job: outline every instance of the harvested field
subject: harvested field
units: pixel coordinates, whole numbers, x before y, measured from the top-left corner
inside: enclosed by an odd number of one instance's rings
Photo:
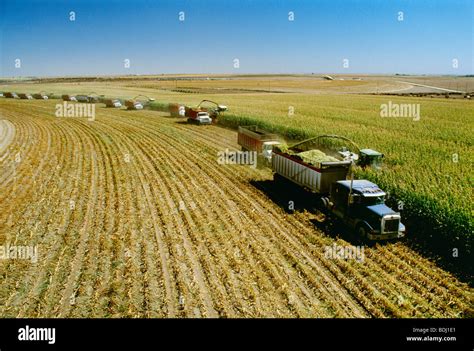
[[[326,235],[311,222],[313,215],[305,211],[288,214],[250,181],[267,181],[273,177],[269,170],[235,165],[220,165],[215,161],[218,150],[237,149],[236,132],[213,126],[204,127],[189,125],[151,111],[112,110],[97,106],[95,121],[84,118],[58,118],[54,117],[55,101],[2,100],[0,134],[0,244],[38,246],[38,259],[36,263],[25,260],[0,260],[0,315],[7,317],[394,317],[472,317],[472,289],[415,252],[402,242],[365,247],[365,260],[360,261],[326,258],[325,246],[349,244],[342,239]]]

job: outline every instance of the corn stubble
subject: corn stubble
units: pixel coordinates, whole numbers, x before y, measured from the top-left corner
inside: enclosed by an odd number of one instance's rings
[[[54,102],[32,102],[26,110],[22,101],[0,102],[4,117],[15,125],[15,137],[1,160],[3,170],[0,179],[0,241],[39,246],[40,258],[38,264],[17,260],[0,261],[0,315],[7,317],[187,317],[195,316],[266,317],[462,317],[471,315],[472,289],[402,243],[367,247],[364,262],[327,259],[323,247],[334,244],[347,245],[346,241],[326,236],[310,223],[311,215],[305,212],[288,214],[249,183],[250,179],[267,180],[272,176],[268,170],[233,165],[221,166],[216,161],[217,150],[237,148],[234,132],[212,126],[207,128],[182,124],[151,111],[140,111],[133,114],[118,110],[101,110],[93,124],[83,119],[60,119],[53,117]],[[9,170],[16,152],[21,152],[22,159],[14,172]]]

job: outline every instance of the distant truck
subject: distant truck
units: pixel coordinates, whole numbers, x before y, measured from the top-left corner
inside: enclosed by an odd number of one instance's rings
[[[207,111],[203,111],[192,109],[186,109],[185,112],[185,116],[189,118],[186,120],[190,123],[193,123],[201,125],[208,125],[212,124],[212,119]]]
[[[105,107],[114,108],[118,108],[122,107],[122,104],[120,100],[116,99],[103,99],[102,102],[107,106]]]
[[[219,104],[213,101],[209,100],[203,100],[195,107],[184,106],[184,116],[188,118],[187,120],[189,123],[206,124],[212,124],[222,112],[227,111],[227,106]],[[212,107],[203,107],[202,105],[206,103],[214,105]],[[182,115],[182,111],[178,114]]]
[[[30,100],[33,99],[32,95],[27,93],[19,93],[18,96],[21,99],[26,99]]]
[[[3,95],[5,98],[18,98],[18,95],[16,93],[12,92],[4,92]]]
[[[319,150],[293,148],[283,149],[277,147],[273,149],[272,164],[272,169],[275,173],[275,179],[284,178],[313,193],[317,194],[323,207],[339,218],[347,225],[357,232],[360,237],[371,240],[382,240],[400,238],[405,235],[405,227],[401,222],[401,215],[385,205],[385,193],[375,184],[366,180],[347,180],[354,160],[346,160],[334,153],[332,157]],[[316,154],[321,159],[314,161],[308,161],[305,151]],[[378,161],[380,154],[375,152],[374,162]],[[365,155],[365,162],[370,162],[370,155]]]
[[[99,98],[95,96],[91,95],[76,95],[75,97],[78,102],[91,103],[95,103],[99,102]]]
[[[48,97],[45,93],[41,92],[40,93],[36,93],[32,95],[34,99],[36,99],[47,100],[48,98]]]
[[[62,100],[65,101],[77,101],[76,97],[71,95],[65,94],[61,96]]]
[[[169,111],[171,116],[176,117],[181,117],[185,116],[185,107],[183,104],[175,103],[169,103],[168,108]]]
[[[256,151],[258,155],[263,157],[266,161],[271,162],[272,154],[273,147],[281,144],[280,138],[275,134],[269,133],[262,129],[256,126],[240,126],[238,129],[238,143],[242,148],[243,151]]]
[[[125,106],[126,106],[128,110],[140,110],[145,109],[143,108],[147,106],[152,102],[156,100],[147,96],[141,95],[139,95],[133,98],[134,99],[125,100]]]

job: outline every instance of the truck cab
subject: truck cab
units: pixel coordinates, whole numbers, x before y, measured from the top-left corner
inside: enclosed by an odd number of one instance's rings
[[[401,222],[401,215],[385,205],[385,199],[386,193],[381,190],[376,184],[366,180],[341,180],[332,184],[328,204],[329,209],[338,217],[342,219],[347,225],[354,229],[362,238],[366,238],[370,240],[382,240],[400,238],[405,235],[405,227]]]
[[[201,111],[203,112],[198,112],[195,118],[188,118],[188,121],[191,122],[195,122],[199,124],[212,124],[212,119],[209,114],[210,113],[206,112]]]

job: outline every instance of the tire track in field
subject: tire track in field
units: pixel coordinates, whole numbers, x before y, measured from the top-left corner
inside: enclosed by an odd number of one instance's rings
[[[186,173],[187,172],[190,170],[186,169]],[[186,195],[182,195],[183,199],[185,196]],[[176,166],[174,166],[174,169],[176,169]],[[152,160],[152,157],[149,158]],[[141,135],[141,137],[142,137],[142,136]],[[148,149],[148,146],[147,147]],[[160,152],[161,152],[161,151],[160,150]]]
[[[41,240],[41,236],[35,236],[33,233],[37,232],[38,227],[44,223],[44,222],[39,219],[41,213],[47,219],[54,207],[48,207],[43,200],[45,200],[45,195],[43,192],[35,191],[33,195],[30,190],[29,195],[36,200],[32,202],[31,199],[26,203],[23,209],[16,209],[16,211],[12,211],[14,226],[7,230],[13,238],[13,233],[18,227],[18,230],[12,244],[14,243],[18,245],[30,245],[37,244]],[[6,274],[13,271],[19,274],[24,271],[17,268],[21,263],[26,268],[27,266],[17,260],[8,260],[9,267],[5,269]],[[51,165],[48,167],[54,171],[46,173],[50,176],[44,180],[46,183],[50,181],[57,169]],[[18,299],[22,294],[16,294],[11,296],[6,305],[10,305],[12,298]],[[27,279],[22,288],[19,289],[20,293],[28,288]],[[39,217],[36,221],[27,219],[31,216],[35,216]],[[38,212],[37,206],[44,206],[44,211]],[[20,280],[24,279],[17,276],[17,287],[20,283]],[[38,147],[35,149],[38,154],[42,147]],[[33,230],[27,233],[27,229],[32,227],[34,226]],[[27,162],[25,167],[32,168],[32,166]],[[41,200],[37,201],[40,196]]]
[[[187,235],[183,223],[179,221],[175,221],[175,225],[177,225],[182,237],[184,237],[183,242],[185,249],[190,257],[191,262],[193,266],[191,268],[196,276],[194,276],[201,291],[207,291],[200,269],[197,264],[196,265],[197,260],[193,253],[189,241],[183,236]],[[212,302],[206,297],[206,293],[202,293],[203,304],[207,315],[214,316],[215,312],[212,306]],[[131,142],[128,145],[127,150],[138,159],[140,156],[140,160],[146,163],[136,145]],[[167,197],[167,204],[170,210],[174,208],[174,206],[171,197]],[[187,284],[189,287],[193,285],[189,280],[187,276],[183,274],[183,278],[188,281]],[[123,140],[132,140],[127,133],[127,135],[122,135]],[[147,188],[144,182],[142,182],[143,187]],[[183,271],[188,270],[182,266]],[[143,171],[139,171],[139,175],[143,173]],[[135,152],[131,152],[132,149]],[[192,291],[188,287],[189,291]],[[118,133],[118,130],[115,131]],[[142,176],[139,177],[142,179]],[[145,173],[147,172],[145,169]]]
[[[106,222],[107,218],[106,207],[110,205],[106,202],[113,200],[114,196],[109,200],[107,190],[110,186],[109,158],[106,150],[106,146],[97,135],[94,124],[89,122],[76,121],[80,130],[83,135],[88,135],[94,143],[94,149],[92,156],[98,163],[98,170],[100,171],[98,187],[102,190],[98,192],[98,197],[95,203],[94,220],[89,227],[90,238],[88,238],[87,245],[83,259],[85,268],[78,278],[75,292],[72,298],[72,306],[68,316],[75,317],[86,317],[92,314],[92,304],[91,300],[94,293],[94,288],[99,270],[99,262],[102,256],[107,254],[100,251],[101,243],[106,232]]]
[[[95,211],[95,204],[99,196],[98,191],[98,186],[100,174],[95,153],[94,144],[90,135],[87,141],[88,147],[87,152],[89,156],[85,158],[90,160],[90,167],[89,171],[90,177],[89,187],[85,193],[88,193],[87,199],[88,198],[83,221],[79,226],[78,236],[79,236],[74,256],[71,262],[69,275],[67,279],[59,305],[59,317],[63,317],[67,316],[71,308],[76,290],[76,284],[80,277],[83,260],[85,254],[86,246],[90,238],[90,229]]]
[[[177,174],[183,173],[184,174],[190,173],[190,172],[194,174],[194,177],[189,177],[180,183],[186,184],[190,182],[195,179],[199,179],[204,177],[199,177],[197,173],[192,172],[192,166],[196,166],[192,162],[185,168],[187,169],[182,169],[182,172],[177,172]],[[272,280],[276,279],[282,282],[281,277],[277,269],[275,269],[276,265],[270,264],[267,258],[260,255],[259,260],[263,260],[267,262],[265,265],[269,270],[273,272],[272,276],[273,276]],[[213,192],[220,191],[221,199],[216,198],[216,204],[219,200],[226,199],[226,197],[220,186],[217,183],[212,186],[208,187],[205,191],[207,191],[207,196],[211,196]],[[287,298],[289,301],[291,295],[292,304],[296,305],[300,304],[300,309],[298,313],[302,315],[308,314],[301,310],[301,304],[299,300],[297,295],[291,294],[286,293],[288,297]],[[298,281],[291,281],[291,274],[290,275],[287,270],[284,274],[286,274],[285,279],[290,279],[288,283],[290,285],[294,284],[307,292],[305,288],[298,284]],[[234,230],[243,224],[239,221],[238,222],[234,222],[235,226],[230,228],[231,231],[236,231]],[[284,283],[273,285],[273,290],[278,291]],[[167,155],[166,154],[166,151],[156,151],[161,154],[163,152],[167,156],[167,159],[173,159],[172,155]],[[263,310],[276,310],[276,308],[269,306]],[[238,212],[231,210],[227,213],[232,217],[233,213]],[[199,189],[203,184],[197,185],[197,183],[195,188]],[[247,241],[251,241],[251,237],[246,236]],[[174,169],[178,170],[180,168],[177,164]],[[163,150],[171,149],[171,145],[168,147]],[[248,223],[249,218],[243,219]],[[159,140],[163,140],[161,136]],[[187,160],[183,157],[183,161]],[[254,243],[259,244],[255,240]],[[205,179],[209,179],[206,176]],[[193,191],[197,191],[194,188]],[[255,267],[255,264],[252,266]],[[311,297],[314,299],[314,296]],[[205,194],[202,195],[206,196]]]
[[[350,314],[352,309],[363,315],[365,314],[355,302],[351,300],[351,296],[342,294],[335,292],[340,288],[334,282],[328,273],[321,270],[321,266],[313,261],[309,254],[305,253],[303,248],[287,234],[289,232],[284,232],[280,229],[286,227],[286,222],[279,219],[283,214],[275,212],[274,208],[269,208],[258,197],[251,197],[229,180],[237,175],[223,168],[217,171],[215,162],[209,161],[203,159],[201,163],[206,164],[206,170],[211,170],[214,172],[210,176],[215,179],[220,179],[227,183],[229,191],[234,192],[239,195],[239,202],[244,209],[251,208],[258,209],[260,214],[251,218],[261,226],[267,228],[266,233],[275,233],[283,235],[272,242],[277,245],[279,240],[283,239],[290,242],[290,245],[286,245],[282,250],[288,250],[294,243],[297,251],[293,251],[292,255],[296,262],[302,260],[310,264],[319,271],[318,273],[325,278],[327,284],[318,286],[321,289],[326,289],[330,301],[340,298],[344,300],[338,306]],[[228,177],[224,178],[217,175],[220,173],[227,173]],[[271,219],[269,226],[261,218]],[[179,143],[184,143],[187,141],[180,138]],[[268,210],[273,216],[267,216]],[[247,190],[248,186],[241,187]],[[257,208],[257,204],[262,206]],[[310,279],[312,274],[308,274]],[[317,284],[319,282],[313,281]]]
[[[252,207],[252,201],[246,201],[249,203],[249,206],[246,206],[250,208]],[[206,169],[214,167],[214,165],[207,165]],[[160,140],[162,140],[160,139],[164,136],[162,135],[159,136]],[[220,177],[213,177],[213,179],[217,179]],[[234,190],[230,190],[231,193]],[[331,295],[327,294],[329,295],[327,296],[333,296]],[[200,162],[203,160],[199,160]],[[185,152],[185,151],[186,150],[182,151]],[[183,141],[182,139],[181,142]],[[233,186],[232,189],[234,188]]]
[[[69,203],[64,208],[64,213],[55,232],[49,229],[48,234],[53,242],[52,248],[48,251],[48,257],[46,261],[50,271],[48,288],[42,298],[45,302],[45,311],[43,311],[43,316],[50,317],[57,316],[61,291],[63,286],[63,282],[67,277],[68,268],[70,260],[69,255],[72,255],[72,250],[76,247],[70,241],[70,233],[75,231],[74,226],[77,221],[82,221],[82,212],[86,204],[86,200],[81,195],[82,192],[86,185],[86,175],[88,171],[87,164],[82,156],[86,153],[85,147],[86,143],[85,136],[76,129],[67,124],[62,127],[67,131],[66,137],[73,142],[72,153],[75,159],[66,161],[65,165],[67,182],[65,188],[65,194],[62,198],[69,199]]]
[[[51,248],[46,241],[51,238],[50,233],[55,231],[57,223],[56,218],[58,214],[62,216],[61,210],[64,206],[59,188],[53,188],[47,192],[44,190],[39,193],[40,200],[33,202],[21,216],[34,219],[30,221],[37,224],[28,224],[23,227],[27,228],[31,228],[29,236],[38,245],[39,257],[38,263],[32,266],[25,274],[23,281],[23,285],[27,294],[19,300],[21,307],[18,313],[19,317],[35,314],[40,315],[41,305],[39,302],[41,296],[47,287],[47,272],[45,262],[45,253],[50,251]],[[55,179],[61,179],[65,174],[65,168],[54,166],[49,167],[54,171],[48,173],[50,177],[42,183],[47,185]],[[51,123],[50,128],[55,131],[55,136],[58,140],[63,136],[67,135],[63,129],[58,126],[53,126]],[[66,142],[61,144],[61,149],[67,150],[68,147],[72,147],[71,143]],[[59,162],[64,162],[67,158],[67,153],[59,152],[62,157]]]
[[[183,193],[181,192],[179,196],[179,198],[185,199],[187,194],[188,193]],[[177,165],[173,165],[172,169],[176,170],[175,171],[179,169],[179,166]],[[202,251],[200,257],[204,256],[203,255],[203,253],[206,254],[205,249],[204,250],[204,252]],[[148,150],[150,146],[147,143],[146,149]],[[160,154],[164,151],[162,150],[158,151],[156,151]],[[151,158],[149,154],[150,160],[152,162],[153,162],[153,158],[152,156]],[[201,259],[201,264],[205,265],[205,262],[202,261],[202,258]],[[210,281],[209,280],[209,284],[211,284],[214,282]],[[200,250],[202,250],[203,250],[202,244]],[[205,267],[209,267],[208,263]],[[178,176],[180,173],[181,172],[177,172]],[[186,169],[186,171],[189,171],[189,169]],[[155,163],[155,167],[157,166]],[[190,221],[189,217],[188,220],[189,221]],[[142,151],[146,152],[145,150]],[[183,182],[180,183],[184,184]],[[195,226],[194,223],[193,226]],[[194,188],[193,191],[195,190]],[[212,257],[212,252],[211,255]]]
[[[0,119],[0,160],[2,160],[3,155],[5,151],[12,142],[15,136],[15,127],[13,123],[8,120],[4,119]]]
[[[392,291],[396,291],[398,289],[408,292],[411,290],[408,283],[403,281],[393,280],[393,286]],[[427,292],[414,296],[410,296],[415,300],[420,301],[424,299],[427,299],[427,301],[436,300],[438,296],[431,294],[426,298],[425,297],[428,290],[424,289]],[[434,276],[429,280],[433,279],[435,280],[440,278],[435,278],[437,274],[436,270],[428,269],[426,264],[422,264],[423,269],[428,276]],[[440,309],[436,311],[430,303],[425,303],[426,310],[428,313],[428,315],[437,315],[440,311],[445,312]],[[372,269],[368,271],[378,272],[378,274],[385,274],[384,269],[380,267],[380,263],[376,265],[372,265]],[[388,261],[400,261],[400,257],[393,257]],[[454,288],[451,284],[452,291],[463,291],[459,288]],[[455,299],[457,298],[453,297],[449,303],[453,305]],[[463,306],[463,309],[467,309],[464,303],[460,303],[461,306]],[[418,261],[423,261],[423,259],[419,257]],[[442,275],[448,276],[444,271]],[[373,262],[368,262],[369,266]],[[420,306],[416,305],[416,309]],[[451,281],[448,278],[447,282]],[[418,255],[414,256],[418,258]],[[409,279],[412,281],[414,279]],[[442,286],[444,284],[439,284]]]
[[[50,245],[47,249],[43,247],[42,251],[47,252],[47,256],[42,258],[41,264],[42,268],[35,285],[40,286],[45,283],[44,291],[40,290],[37,299],[41,298],[44,302],[45,307],[41,313],[46,316],[56,316],[55,310],[58,306],[59,292],[62,287],[62,281],[66,278],[69,265],[71,261],[70,257],[77,246],[68,244],[70,240],[70,232],[78,221],[82,221],[81,215],[85,201],[81,199],[81,191],[86,185],[84,174],[87,174],[87,168],[80,155],[84,154],[85,150],[83,146],[87,143],[81,134],[67,122],[60,121],[57,126],[65,132],[64,137],[72,144],[72,148],[64,154],[65,158],[61,168],[62,172],[56,177],[58,188],[55,192],[61,191],[61,195],[57,197],[58,202],[55,206],[57,215],[51,219],[45,229],[46,236],[45,240],[50,241]],[[75,155],[73,160],[67,155]],[[72,208],[70,201],[74,201]]]
[[[13,177],[7,178],[7,183],[3,183],[1,187],[6,187],[8,183],[13,182],[9,192],[7,191],[5,195],[8,196],[14,195],[17,200],[23,199],[30,196],[32,186],[40,174],[46,162],[50,157],[52,151],[51,144],[51,131],[34,121],[30,120],[29,127],[29,137],[18,149],[10,163],[13,168]],[[5,201],[0,197],[2,203],[7,207],[3,209],[6,213],[11,213],[14,206],[14,202]],[[36,153],[42,146],[47,141],[47,147],[43,154]],[[36,140],[40,145],[33,146],[32,136],[36,136]],[[35,170],[30,177],[31,169]],[[18,184],[22,185],[18,190]],[[30,116],[25,114],[22,117]],[[25,171],[30,169],[30,173]],[[34,132],[35,128],[38,132]],[[39,157],[32,157],[37,155]]]
[[[140,179],[144,195],[145,203],[141,204],[141,213],[148,213],[151,218],[150,233],[147,232],[149,238],[156,242],[160,258],[163,283],[166,296],[159,298],[162,302],[155,301],[151,303],[162,305],[160,304],[166,304],[166,311],[170,317],[176,316],[176,310],[175,303],[178,299],[172,287],[175,283],[170,273],[174,268],[169,266],[169,246],[166,242],[165,235],[157,223],[161,222],[156,210],[157,207],[152,202],[153,197],[150,192],[149,186],[144,180],[142,170],[133,162],[131,162],[136,177]],[[119,146],[121,155],[129,154],[132,149],[129,144],[124,142],[126,136],[121,131],[103,124],[102,129],[107,128],[104,133],[116,133],[119,138],[117,140],[121,141]],[[152,241],[148,240],[146,251],[150,254],[153,247]],[[147,257],[149,267],[155,266],[150,260],[150,256]],[[158,275],[156,272],[151,274],[157,279]],[[151,282],[152,286],[156,286],[157,282]],[[153,296],[157,294],[152,292],[148,295]],[[140,190],[138,187],[134,189]]]
[[[1,263],[0,313],[9,316],[144,316],[296,316],[457,317],[472,314],[471,289],[400,243],[369,248],[363,264],[324,258],[324,246],[333,244],[348,245],[346,241],[325,236],[314,229],[305,213],[286,214],[260,191],[247,183],[252,179],[267,179],[270,172],[242,167],[217,165],[215,153],[222,148],[237,149],[235,132],[178,123],[148,111],[130,112],[104,109],[92,125],[81,120],[51,120],[51,106],[38,103],[26,114],[20,101],[5,107],[5,115],[15,126],[16,134],[4,156],[22,151],[23,163],[14,174],[11,167],[0,174],[0,207],[9,207],[9,212],[0,212],[0,229],[7,228],[7,218],[16,225],[15,231],[9,231],[5,237],[18,244],[36,242],[47,252],[40,265],[32,266],[16,261]],[[75,211],[63,209],[65,199],[78,199]],[[125,153],[132,155],[132,162],[125,164],[120,160]],[[18,197],[14,201],[5,194],[13,190]],[[86,156],[94,152],[99,156],[95,159]],[[1,166],[12,161],[5,156]],[[77,179],[63,177],[74,173]],[[62,169],[53,167],[64,162]],[[0,128],[0,138],[6,133]]]

